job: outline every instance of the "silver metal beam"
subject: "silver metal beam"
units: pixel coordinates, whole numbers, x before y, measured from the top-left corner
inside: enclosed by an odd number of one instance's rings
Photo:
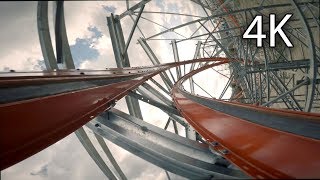
[[[122,63],[123,67],[130,67],[129,57],[127,53],[124,53],[125,43],[124,37],[122,29],[121,22],[118,15],[113,16],[113,14],[111,14],[111,17],[114,18],[114,26],[116,35],[118,42],[119,47],[118,47],[120,51],[121,55],[121,60],[120,62]]]
[[[151,1],[152,0],[143,0],[141,1],[130,8],[126,11],[119,15],[120,20],[121,19],[127,15],[133,14],[133,12],[137,9],[138,9],[143,6],[147,3]]]
[[[159,65],[160,63],[160,62],[155,55],[148,44],[147,43],[143,38],[139,38],[138,41],[154,65]],[[166,73],[167,72],[162,72],[164,73],[160,73],[160,76],[163,81],[167,87],[168,89],[168,91],[169,89],[170,91],[173,86],[173,84],[170,79]]]
[[[115,26],[115,19],[112,13],[110,17],[107,17],[107,22],[109,31],[112,44],[112,46],[116,62],[118,68],[119,67],[123,67],[122,58],[122,53],[121,53],[119,41],[117,37]]]
[[[138,24],[137,27],[139,31],[143,38],[145,38],[145,36],[142,31],[140,27],[139,26]],[[129,15],[132,21],[135,22],[135,20],[131,14]]]
[[[188,25],[203,21],[208,20],[213,18],[226,16],[231,14],[235,14],[250,10],[255,9],[262,9],[260,8],[268,9],[278,7],[283,7],[290,6],[290,4],[279,4],[275,5],[261,6],[247,8],[231,11],[228,12],[216,13],[210,16],[201,18],[182,24],[179,25],[168,29],[159,33],[158,33],[146,38],[146,40],[148,40],[160,35],[164,34],[165,33],[173,31],[182,27],[188,26]]]
[[[173,104],[172,101],[165,96],[150,85],[148,83],[144,83],[137,89],[142,95],[141,90],[143,88],[151,93],[156,97],[162,102],[168,105],[172,105]]]
[[[275,72],[271,72],[274,76],[280,83],[286,92],[287,91],[289,90],[285,84],[281,79],[282,78],[279,78]],[[302,111],[302,109],[300,105],[296,99],[295,98],[293,94],[291,93],[288,94],[292,100],[295,104],[297,108],[301,111]]]
[[[97,151],[90,140],[83,128],[82,127],[75,131],[75,133],[82,144],[83,146],[91,157],[102,171],[108,178],[113,180],[117,180],[116,176],[113,173],[106,164]]]
[[[177,134],[179,134],[178,131],[177,125],[176,121],[172,121],[174,129],[175,134],[179,135]]]
[[[205,16],[200,16],[188,14],[178,13],[172,12],[168,12],[154,11],[144,11],[144,14],[166,14],[175,15],[184,16],[193,17],[202,18]]]
[[[154,21],[149,19],[142,16],[141,17],[141,18],[152,23],[161,27],[165,29],[170,29]],[[184,38],[188,38],[183,35],[175,31],[171,31],[178,35]],[[149,38],[148,40],[150,40]],[[173,40],[172,38],[171,40]],[[145,37],[144,38],[145,40]]]
[[[248,95],[253,99],[252,97],[253,97],[251,93],[247,93],[253,91],[248,91],[250,88],[248,80],[245,75],[245,72],[241,72],[244,71],[240,66],[239,62],[234,61],[230,61],[229,64],[234,67],[232,68],[237,71],[238,71],[237,73],[239,76],[240,84],[242,87],[242,89],[245,94],[245,96],[249,96]],[[230,59],[230,60],[234,58],[232,54],[229,52],[228,47],[225,47],[222,43],[217,40],[215,36],[214,37],[210,31],[209,31],[207,27],[205,27],[199,20],[199,22],[202,26],[209,34],[209,35],[212,39],[221,49],[224,52],[228,59]],[[243,78],[243,82],[242,80]]]
[[[228,81],[227,82],[227,83],[219,97],[219,99],[223,99],[222,98],[227,90],[231,84],[233,80],[234,76],[233,72],[232,74]]]
[[[269,82],[270,82],[269,86],[273,87],[273,88],[278,95],[284,93],[284,90],[283,92],[280,88],[279,90],[279,86],[276,81],[274,81],[271,77],[270,75]],[[292,108],[291,109],[294,107],[289,107],[290,104],[288,104],[287,97],[283,98],[280,99],[284,102],[283,103],[287,106],[288,109]],[[265,82],[267,82],[266,79],[266,75],[262,74],[265,80]],[[264,90],[265,92],[265,90],[267,87],[267,85]],[[266,100],[269,101],[271,100]],[[271,96],[270,97],[271,99]]]
[[[172,106],[172,101],[171,101],[164,96],[148,84],[146,83],[139,87],[138,87],[137,91],[144,96],[155,101],[163,103],[163,104],[168,106]],[[184,118],[175,114],[173,114],[169,112],[167,112],[170,118],[171,116],[172,120],[174,120],[176,121],[187,129],[191,129],[188,127],[190,127]],[[188,135],[187,133],[187,137],[191,137],[189,138],[192,139],[195,137],[192,134]],[[190,132],[188,131],[187,131],[188,133]],[[149,93],[146,92],[148,91]]]
[[[309,59],[304,59],[300,60],[296,60],[287,62],[280,62],[268,63],[268,67],[267,67],[269,71],[289,70],[292,69],[309,68]],[[254,69],[246,72],[248,73],[252,73],[263,72],[265,71],[265,64],[257,64],[253,65],[249,65],[246,67],[250,68]],[[320,67],[320,64],[316,65],[319,67]]]
[[[170,92],[161,85],[156,81],[152,78],[148,79],[152,82],[164,92],[168,95],[170,95]]]
[[[127,50],[129,46],[131,40],[136,27],[137,27],[137,25],[142,13],[145,6],[146,5],[142,5],[141,7],[138,15],[134,22],[134,24],[132,28],[127,41],[122,55],[123,55],[128,52],[127,51]]]
[[[168,127],[171,121],[171,120],[170,116],[169,119],[167,121],[166,125],[165,125],[164,129],[165,131]]]
[[[307,84],[309,80],[310,79],[307,79],[305,80],[296,86],[285,92],[276,97],[276,98],[269,101],[261,105],[264,106],[268,106],[273,103],[280,99],[284,98],[285,96],[299,88]]]
[[[267,86],[267,93],[266,91],[267,97],[267,101],[270,101],[270,96],[271,92],[270,85],[271,84],[269,76],[269,71],[268,64],[269,58],[266,51],[265,47],[263,47],[263,51],[265,59],[264,58],[265,68],[265,74],[266,74],[265,78]]]
[[[310,112],[312,107],[315,91],[316,86],[316,82],[317,72],[318,70],[315,50],[315,46],[313,37],[312,32],[307,22],[305,17],[296,1],[297,0],[291,0],[291,2],[292,6],[296,8],[296,10],[304,28],[304,30],[307,35],[306,39],[308,43],[308,47],[310,58],[309,74],[310,82],[311,82],[308,86],[306,101],[304,111]]]
[[[111,163],[117,172],[120,177],[120,179],[125,180],[127,180],[127,178],[123,172],[114,158],[111,152],[108,147],[103,138],[95,133],[94,134],[98,142],[108,158]]]
[[[49,30],[48,17],[48,1],[38,1],[37,12],[37,25],[39,38],[41,47],[42,53],[46,67],[47,70],[51,70],[58,69],[57,63],[56,60],[53,49]]]
[[[200,54],[200,50],[201,44],[203,42],[199,41],[198,40],[196,47],[196,49],[193,59],[197,59],[198,58]],[[191,93],[193,94],[195,93],[194,90],[194,86],[193,79],[191,76],[189,79]],[[191,66],[190,71],[194,70],[195,64],[196,63],[192,63]]]
[[[209,35],[215,42],[223,51],[229,59],[232,59],[233,57],[229,52],[227,48],[222,45],[216,38],[217,37],[213,36],[211,32],[200,22],[199,22],[202,26],[209,34]]]
[[[214,98],[212,95],[205,90],[199,85],[194,81],[192,82],[204,92],[212,98]]]
[[[179,55],[177,45],[176,40],[173,40],[171,41],[173,52],[175,62],[179,62],[180,61],[179,59]],[[178,66],[176,67],[177,79],[180,79],[181,77],[181,70],[180,66]]]
[[[237,170],[226,168],[227,163],[223,166],[219,166],[217,162],[226,163],[210,152],[207,145],[186,139],[175,134],[144,122],[134,117],[112,108],[110,111],[102,114],[86,125],[96,133],[100,135],[132,153],[166,170],[185,177],[193,179],[223,178],[233,178],[246,177],[243,173]]]
[[[167,176],[168,180],[171,180],[169,173],[166,171],[165,172]],[[1,179],[0,178],[0,180],[1,180]]]
[[[118,67],[120,68],[125,67],[130,67],[130,65],[129,58],[127,53],[124,53],[125,44],[121,26],[119,16],[114,17],[112,13],[111,16],[107,18],[108,26],[111,40],[114,54],[117,66]],[[125,96],[127,97],[125,97],[128,109],[130,114],[141,119],[143,119],[140,107],[138,100]]]
[[[75,69],[75,67],[72,56],[68,40],[65,23],[64,14],[64,10],[63,1],[56,1],[58,2],[54,2],[56,6],[54,7],[56,8],[55,15],[55,32],[56,44],[56,48],[57,62],[59,63],[63,63],[64,67],[68,69]]]
[[[131,92],[128,93],[129,96],[134,98],[138,100],[140,100],[154,106],[159,108],[164,111],[167,112],[178,115],[179,117],[180,115],[180,114],[177,109],[176,109],[172,106],[165,105],[161,103],[159,103],[159,102],[152,99],[136,93],[131,91]]]

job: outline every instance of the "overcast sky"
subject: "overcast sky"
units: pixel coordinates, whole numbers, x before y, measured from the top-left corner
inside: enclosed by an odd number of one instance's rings
[[[103,69],[107,67],[116,67],[107,25],[106,18],[110,13],[121,14],[126,8],[126,1],[83,1],[79,2],[65,1],[65,18],[69,42],[76,68],[87,69]],[[0,2],[0,20],[2,24],[0,36],[0,71],[8,71],[12,69],[19,71],[25,71],[44,70],[45,68],[38,38],[36,18],[37,2]],[[22,179],[26,180],[69,179],[105,179],[104,175],[87,153],[73,133],[60,141],[29,158],[1,172],[3,180]],[[115,158],[126,175],[130,179],[167,179],[163,170],[133,155],[110,142],[106,141]],[[145,11],[156,11],[177,12],[201,16],[205,15],[201,7],[191,2],[183,0],[153,0],[145,6]],[[194,78],[197,83],[204,86],[206,90],[214,94],[221,92],[227,79],[221,80],[221,76],[209,70]],[[143,50],[137,42],[138,38],[143,36],[136,30],[128,50],[131,66],[151,65],[151,63]],[[140,103],[146,121],[163,128],[168,116],[160,110],[145,103]],[[147,41],[161,62],[173,62],[172,50],[169,41]],[[195,20],[191,17],[153,14],[144,14],[143,16],[168,27]],[[196,41],[178,44],[181,61],[192,59],[195,51]],[[139,25],[146,37],[164,30],[164,28],[153,24],[141,18]],[[126,40],[134,22],[128,17],[124,17],[121,21]],[[189,37],[197,26],[192,25],[177,31]],[[51,37],[54,37],[52,18],[53,11],[51,2],[49,4],[49,15],[51,31]],[[183,38],[173,33],[168,33],[158,38]],[[127,112],[124,101],[120,100],[116,107]],[[199,88],[195,87],[198,94],[206,95]],[[181,179],[181,177],[171,174],[171,179]],[[131,6],[140,1],[130,1]],[[212,79],[220,79],[220,81],[212,81]],[[198,32],[204,33],[203,29]],[[173,131],[172,126],[168,129]],[[87,130],[90,136],[93,135]]]

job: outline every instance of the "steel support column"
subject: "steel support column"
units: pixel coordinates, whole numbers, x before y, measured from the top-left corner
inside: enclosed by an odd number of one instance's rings
[[[112,13],[111,16],[107,18],[108,25],[110,36],[112,43],[114,54],[117,66],[118,67],[120,68],[125,67],[130,67],[130,64],[128,55],[126,51],[127,46],[129,46],[129,41],[127,41],[127,45],[125,45],[124,39],[120,22],[119,16],[114,17]],[[130,97],[125,97],[128,109],[130,114],[141,119],[143,119],[140,107],[138,100],[134,99]],[[131,32],[132,32],[132,35],[135,28],[134,26]],[[139,18],[137,18],[135,24],[138,22]],[[141,12],[142,12],[144,5],[141,10]],[[131,39],[129,36],[129,40]]]
[[[180,61],[179,59],[179,55],[177,45],[176,40],[173,40],[171,41],[173,52],[175,62],[179,62]],[[176,66],[177,79],[180,79],[181,77],[181,69],[179,65],[177,68]]]
[[[75,67],[72,56],[70,48],[68,41],[65,23],[64,12],[64,7],[63,2],[65,1],[57,1],[59,2],[54,2],[56,6],[54,7],[56,8],[55,15],[55,30],[56,48],[57,62],[59,63],[63,63],[64,67],[68,69],[75,69]]]
[[[199,41],[198,40],[196,47],[196,49],[193,59],[197,59],[198,58],[200,54],[200,50],[201,44],[203,42]],[[191,92],[192,93],[194,94],[194,86],[193,79],[192,76],[189,80]],[[190,71],[194,70],[195,64],[196,63],[192,63],[191,66]]]
[[[117,180],[116,176],[114,174],[106,164],[104,160],[101,157],[98,152],[95,148],[91,141],[82,127],[76,131],[75,132],[75,133],[83,146],[86,150],[90,156],[95,162],[98,165],[101,170],[109,179],[113,180]]]
[[[41,47],[42,53],[46,67],[47,70],[51,70],[58,69],[57,63],[56,60],[54,53],[51,39],[49,30],[48,17],[48,1],[38,1],[37,14],[37,25],[39,38]]]
[[[116,161],[113,156],[111,152],[108,147],[103,138],[95,133],[94,134],[98,142],[108,158],[112,165],[115,169],[119,176],[121,180],[127,180],[127,178]]]

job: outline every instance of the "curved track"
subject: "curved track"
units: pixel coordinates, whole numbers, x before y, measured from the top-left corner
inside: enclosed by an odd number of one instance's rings
[[[318,80],[319,54],[319,47],[313,39],[315,28],[320,26],[316,15],[320,11],[314,8],[318,3],[313,1],[307,2],[298,2],[291,0],[291,4],[268,4],[263,0],[257,5],[239,8],[231,1],[223,1],[191,0],[202,7],[207,16],[171,27],[148,37],[144,36],[138,25],[139,18],[156,23],[142,16],[145,13],[174,14],[178,13],[144,11],[145,6],[151,0],[144,0],[131,7],[127,3],[127,9],[123,14],[107,16],[107,21],[117,67],[104,70],[76,70],[69,46],[64,16],[64,6],[62,2],[55,3],[55,27],[56,53],[55,57],[49,30],[48,9],[48,2],[38,2],[38,31],[40,43],[47,71],[37,72],[16,72],[0,73],[0,112],[2,124],[0,128],[0,170],[5,169],[37,153],[71,133],[75,132],[79,140],[102,171],[110,179],[127,179],[117,164],[102,137],[107,139],[136,155],[164,169],[188,178],[203,179],[214,178],[248,178],[243,172],[254,178],[319,178],[320,160],[320,114],[306,112],[316,112],[319,92]],[[280,12],[291,7],[296,11],[298,19],[292,20],[292,27],[285,29],[302,49],[302,56],[292,57],[295,51],[287,48],[290,57],[283,52],[286,48],[254,47],[251,42],[239,38],[244,28],[250,20],[248,13],[252,16],[265,13],[269,9],[276,9]],[[202,71],[223,64],[228,64],[230,72],[229,80],[219,99],[202,97],[195,94],[193,75]],[[175,63],[161,64],[147,42],[168,32],[174,32],[180,28],[200,23],[199,27],[189,38],[182,35],[185,39],[175,39],[171,41]],[[138,99],[161,109],[169,115],[165,130],[172,121],[176,135],[141,121],[142,115]],[[136,27],[142,35],[138,42],[154,65],[149,67],[130,67],[128,48]],[[207,35],[205,42],[198,41],[193,60],[179,62],[177,43],[187,40],[199,38]],[[84,124],[94,132],[99,143],[118,173],[112,172],[101,157],[83,128]],[[134,23],[127,41],[125,42],[120,21],[124,16],[130,16]],[[125,96],[130,116],[113,108],[117,101]],[[230,84],[236,84],[240,90],[227,101],[221,100]],[[172,97],[173,102],[145,82],[150,79],[161,90]],[[186,138],[178,137],[177,122],[186,129]],[[292,109],[297,111],[281,110],[262,106],[272,107],[275,103],[282,103],[281,108]],[[184,90],[183,83],[189,79],[191,93]],[[165,87],[151,78],[156,75],[160,75]],[[169,68],[177,68],[177,83],[171,72]],[[190,73],[186,74],[185,64],[191,64]],[[195,35],[200,28],[208,32],[204,34]],[[285,73],[291,73],[292,77],[286,82]],[[300,95],[302,87],[306,87],[306,91]],[[222,52],[228,58],[219,58]],[[297,21],[302,25],[298,27],[294,26]],[[58,70],[60,64],[65,70]],[[221,35],[218,40],[214,33]],[[204,58],[200,58],[201,50]],[[138,16],[134,21],[133,15]],[[231,102],[235,99],[240,102]],[[196,132],[192,132],[192,126]]]
[[[16,73],[2,74],[0,81],[2,100],[0,107],[0,113],[3,119],[0,134],[1,151],[1,169],[6,168],[36,153],[61,139],[79,128],[102,112],[107,110],[118,100],[153,76],[170,68],[189,63],[215,61],[214,63],[195,70],[181,78],[173,88],[172,95],[177,108],[186,119],[209,144],[214,150],[235,164],[248,174],[256,178],[312,178],[319,177],[320,159],[317,153],[320,149],[319,133],[320,127],[320,118],[318,114],[279,110],[236,103],[226,102],[218,100],[195,96],[183,90],[182,83],[193,75],[203,70],[226,63],[229,60],[222,58],[214,59],[201,59],[176,63],[171,63],[153,67],[116,69],[101,71],[80,71],[75,70],[61,71],[50,71],[34,73]],[[306,167],[302,162],[311,165]]]
[[[221,64],[217,63],[196,70],[184,76],[176,83],[172,93],[175,104],[185,118],[206,140],[214,150],[234,163],[244,171],[254,178],[316,178],[320,176],[320,156],[316,154],[320,149],[320,118],[319,114],[280,110],[238,103],[224,101],[197,96],[187,92],[183,88],[182,83],[196,73],[209,68]]]

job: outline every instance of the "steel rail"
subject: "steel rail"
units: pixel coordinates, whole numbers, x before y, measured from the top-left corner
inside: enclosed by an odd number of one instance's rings
[[[126,49],[124,48],[128,48],[132,34],[128,37],[127,43],[125,43],[121,25],[120,20],[118,16],[114,17],[112,13],[111,16],[107,18],[109,31],[111,39],[114,54],[116,62],[118,68],[126,67],[130,67],[130,62],[128,54]],[[135,100],[129,97],[125,97],[125,98],[129,112],[133,115],[141,119],[143,119],[141,111],[140,106],[137,100]],[[137,17],[134,24],[137,25],[138,21],[139,21],[139,17]],[[140,8],[140,12],[142,12],[144,5]],[[131,32],[133,33],[135,26],[133,26]]]
[[[320,158],[317,154],[320,150],[320,139],[319,135],[320,125],[320,114],[292,111],[275,109],[224,101],[197,96],[183,90],[182,83],[195,74],[210,67],[218,65],[223,62],[214,64],[204,67],[194,71],[181,78],[175,85],[172,91],[172,95],[177,108],[186,119],[211,145],[211,147],[251,176],[255,178],[316,178],[320,177]],[[281,124],[281,126],[272,126],[272,123]]]
[[[137,73],[140,73],[140,77],[120,82],[108,84],[104,84],[93,87],[76,90],[55,93],[45,96],[25,99],[7,103],[0,104],[0,113],[2,121],[2,125],[0,128],[0,166],[1,170],[6,168],[38,152],[56,142],[79,128],[96,116],[110,107],[116,101],[127,95],[128,92],[136,88],[150,78],[170,68],[180,65],[197,62],[213,61],[221,61],[225,58],[214,59],[200,59],[188,61],[183,61],[175,63],[169,63],[152,67],[148,67],[144,70],[134,70],[137,68],[130,68]],[[0,87],[10,88],[22,87],[41,84],[51,84],[62,81],[83,80],[87,78],[102,78],[101,74],[113,74],[115,79],[120,78],[116,74],[121,75],[135,75],[129,71],[120,70],[117,72],[105,70],[104,72],[99,71],[100,75],[90,75],[82,74],[73,70],[65,70],[63,71],[47,71],[36,73],[12,73],[12,76],[4,73],[5,77],[0,78]],[[96,71],[89,71],[94,74]]]

